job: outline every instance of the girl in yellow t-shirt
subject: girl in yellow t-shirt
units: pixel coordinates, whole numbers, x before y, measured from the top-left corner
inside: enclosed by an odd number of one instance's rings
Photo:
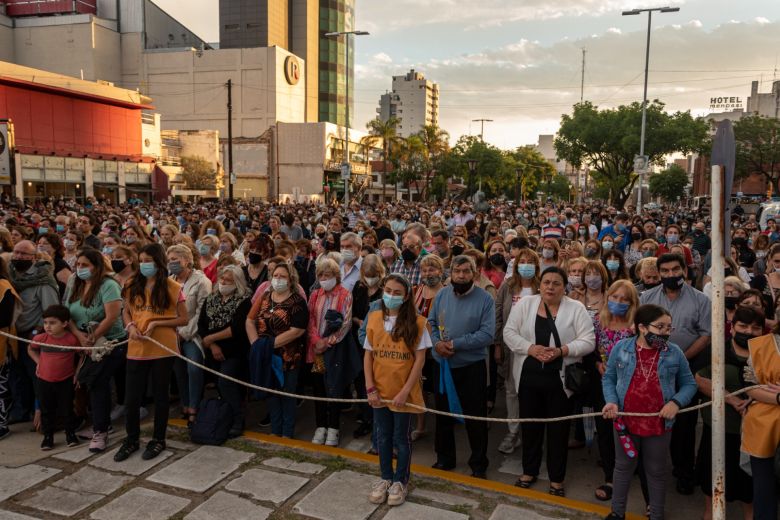
[[[412,294],[412,288],[407,279],[399,274],[391,274],[385,280],[381,306],[367,315],[366,338],[364,344],[364,369],[369,403],[374,409],[374,419],[377,447],[380,461],[381,479],[373,485],[369,500],[377,505],[386,502],[393,507],[405,502],[411,460],[411,446],[412,414],[422,413],[420,409],[408,407],[406,403],[423,406],[421,375],[425,359],[425,349],[432,347],[426,319],[417,313]],[[393,472],[393,446],[397,448],[397,466]],[[382,400],[390,400],[393,404],[385,405]]]
[[[118,462],[124,461],[139,448],[140,424],[139,410],[149,375],[152,375],[155,410],[153,439],[146,446],[142,459],[148,460],[158,456],[165,448],[165,439],[169,407],[168,390],[171,372],[175,358],[173,354],[153,343],[150,338],[178,353],[178,343],[176,327],[184,325],[188,322],[188,316],[180,285],[168,278],[165,250],[158,244],[148,244],[142,248],[139,254],[140,266],[139,272],[128,282],[123,292],[124,303],[123,318],[129,337],[126,371],[126,437],[113,459]]]

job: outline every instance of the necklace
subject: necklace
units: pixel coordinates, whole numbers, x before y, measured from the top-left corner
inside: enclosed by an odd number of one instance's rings
[[[637,345],[637,362],[640,368],[640,371],[645,381],[649,381],[651,376],[653,375],[654,368],[659,355],[660,355],[660,351],[657,349],[655,354],[649,363],[645,364],[641,359],[639,355],[639,349],[644,348]]]

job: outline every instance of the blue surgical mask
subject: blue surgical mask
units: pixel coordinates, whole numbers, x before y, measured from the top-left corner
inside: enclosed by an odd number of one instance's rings
[[[602,242],[602,246],[603,250],[611,250],[613,247],[613,242],[611,241],[604,241],[606,242]]]
[[[536,272],[536,266],[532,264],[519,264],[517,267],[518,274],[525,279],[530,279],[534,277]]]
[[[217,230],[212,228],[210,228],[206,230],[208,235],[216,236],[217,234]]]
[[[383,293],[383,302],[386,308],[393,310],[398,308],[402,305],[403,301],[403,296],[396,296],[385,293]]]
[[[243,222],[244,221],[246,220],[247,216],[243,214],[239,215],[239,220]]]
[[[92,271],[88,268],[77,268],[77,269],[76,273],[78,278],[84,281],[90,280],[92,276]]]
[[[46,234],[49,232],[49,228],[47,227],[42,227],[44,226],[40,227],[39,226],[38,233],[42,235]]]
[[[210,254],[211,248],[209,245],[205,244],[200,244],[198,247],[199,254],[202,256],[206,256]]]
[[[157,273],[157,265],[153,262],[141,262],[140,265],[140,272],[143,276],[147,278],[152,277]]]
[[[113,247],[105,246],[104,246],[102,250],[102,253],[107,256],[110,256],[113,252]]]
[[[65,226],[60,224],[57,224],[56,227],[56,231],[59,233],[61,233],[65,231]]]
[[[608,301],[608,308],[610,313],[615,316],[621,316],[621,317],[626,315],[630,306],[626,303],[616,302],[612,301]]]
[[[607,260],[606,262],[606,266],[609,271],[617,271],[620,265],[619,261],[617,260]]]

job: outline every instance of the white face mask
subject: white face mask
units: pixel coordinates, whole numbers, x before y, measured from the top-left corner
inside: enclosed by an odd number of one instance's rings
[[[321,280],[320,282],[320,286],[327,292],[328,292],[334,289],[338,281],[334,278],[330,278],[332,279],[325,280]]]
[[[378,277],[366,277],[365,280],[369,287],[376,287],[380,280],[380,278]]]
[[[236,290],[236,286],[234,285],[227,285],[220,283],[219,283],[218,287],[219,291],[223,296],[227,296],[233,294]]]
[[[342,258],[345,262],[349,263],[355,260],[356,256],[354,252],[350,249],[342,249],[341,252]]]
[[[289,285],[288,280],[281,278],[273,278],[271,282],[272,287],[274,291],[281,293],[287,290]]]

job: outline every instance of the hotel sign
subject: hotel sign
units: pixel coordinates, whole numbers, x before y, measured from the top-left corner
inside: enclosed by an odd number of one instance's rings
[[[285,60],[284,66],[285,72],[285,77],[288,83],[289,84],[294,86],[299,82],[301,73],[300,63],[296,57],[290,54]]]
[[[710,102],[710,109],[713,110],[719,109],[718,110],[726,109],[730,110],[743,109],[744,105],[742,98],[738,96],[724,96],[722,97],[711,97]]]

